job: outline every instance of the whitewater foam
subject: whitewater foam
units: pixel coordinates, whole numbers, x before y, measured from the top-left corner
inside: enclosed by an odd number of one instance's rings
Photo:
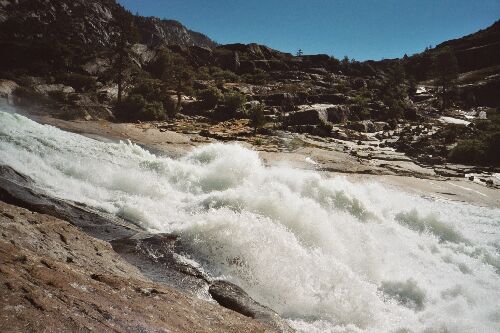
[[[129,142],[105,143],[39,124],[19,115],[0,112],[0,161],[33,178],[40,189],[60,198],[76,201],[130,220],[153,232],[170,232],[178,234],[191,248],[193,259],[214,277],[223,277],[240,285],[255,299],[278,312],[301,332],[498,332],[500,328],[500,277],[499,273],[500,225],[500,210],[446,201],[438,202],[410,195],[375,183],[353,183],[342,177],[328,178],[317,173],[285,167],[265,167],[256,152],[231,144],[214,144],[197,148],[180,159],[157,156]]]

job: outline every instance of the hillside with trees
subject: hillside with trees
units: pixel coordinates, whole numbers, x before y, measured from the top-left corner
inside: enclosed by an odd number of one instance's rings
[[[498,137],[498,107],[500,103],[500,21],[486,29],[460,39],[446,42],[417,54],[397,59],[359,62],[348,58],[340,59],[327,55],[304,55],[301,50],[295,56],[256,44],[219,45],[200,33],[193,32],[175,21],[135,16],[112,0],[38,1],[3,1],[0,5],[0,78],[14,83],[17,87],[12,95],[17,104],[45,109],[62,118],[108,119],[115,121],[171,121],[180,115],[195,116],[214,122],[246,118],[257,133],[268,128],[346,140],[367,139],[367,133],[377,133],[385,145],[393,147],[424,163],[444,163],[453,161],[481,165],[498,165],[498,157],[493,153]],[[463,128],[441,121],[442,117],[459,118],[471,124]]]

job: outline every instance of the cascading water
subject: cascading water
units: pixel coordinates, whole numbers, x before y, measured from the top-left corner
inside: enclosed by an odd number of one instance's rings
[[[38,186],[51,195],[83,203],[100,210],[132,220],[153,232],[170,232],[178,234],[191,246],[196,260],[214,277],[223,277],[241,286],[255,299],[279,312],[293,327],[303,332],[499,332],[500,327],[500,210],[459,203],[421,198],[374,183],[352,183],[342,177],[328,178],[317,173],[284,167],[265,167],[255,152],[232,144],[216,144],[199,147],[180,159],[156,156],[132,143],[105,143],[37,123],[17,114],[0,112],[0,161],[33,178]]]

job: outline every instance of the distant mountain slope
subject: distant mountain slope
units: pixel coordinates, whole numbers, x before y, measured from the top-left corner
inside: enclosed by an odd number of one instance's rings
[[[0,23],[3,23],[0,35],[1,40],[26,40],[35,39],[42,34],[46,34],[47,30],[56,21],[60,27],[57,31],[57,37],[66,41],[85,45],[102,46],[108,46],[113,32],[112,24],[117,16],[126,10],[114,0],[1,0],[0,5]],[[136,16],[135,18],[143,43],[151,45],[172,44],[187,46],[216,47],[216,43],[203,34],[189,30],[180,23],[176,21]]]
[[[489,27],[472,34],[456,39],[444,42],[436,46],[435,50],[438,51],[446,47],[452,48],[456,55],[461,72],[466,72],[492,66],[500,65],[500,20]]]
[[[446,41],[436,46],[436,47],[414,55],[405,59],[407,70],[419,80],[429,79],[433,77],[432,68],[433,58],[439,53],[450,48],[457,58],[459,72],[462,73],[487,69],[500,66],[500,20],[489,27],[472,34],[456,39]],[[494,72],[499,71],[493,69]]]
[[[174,20],[163,20],[153,17],[146,17],[136,16],[136,23],[139,29],[143,43],[149,45],[172,44],[187,46],[198,46],[212,48],[216,47],[218,45],[205,35],[188,29],[179,22]]]

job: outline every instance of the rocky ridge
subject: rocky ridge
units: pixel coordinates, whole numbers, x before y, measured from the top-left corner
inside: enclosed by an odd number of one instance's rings
[[[25,40],[32,40],[42,37],[39,33],[48,33],[50,28],[53,24],[59,25],[60,30],[49,32],[55,34],[54,38],[61,40],[71,45],[84,45],[96,47],[109,47],[112,42],[112,35],[118,33],[115,26],[117,17],[126,13],[125,9],[113,0],[78,0],[74,1],[58,0],[37,0],[33,1],[19,0],[2,0],[0,4],[0,21],[6,28],[2,31],[3,41],[17,42]],[[177,21],[137,16],[134,19],[139,29],[141,43],[148,45],[168,45],[172,44],[187,46],[213,47],[218,45],[205,35],[188,29]]]
[[[293,55],[256,44],[240,44],[218,45],[198,33],[194,33],[175,21],[135,16],[127,12],[113,0],[43,1],[5,1],[0,5],[0,45],[5,51],[0,62],[0,94],[16,105],[38,109],[64,119],[101,119],[116,120],[115,103],[119,90],[115,80],[116,53],[113,48],[120,37],[119,19],[124,15],[135,23],[139,37],[127,52],[127,68],[124,95],[133,94],[135,89],[157,89],[159,75],[153,70],[165,51],[182,59],[183,66],[189,67],[192,84],[181,99],[180,114],[204,118],[203,122],[224,122],[248,117],[247,111],[253,106],[262,104],[267,125],[263,133],[272,134],[274,129],[353,142],[377,139],[383,147],[391,147],[426,165],[450,163],[452,152],[460,141],[469,140],[462,150],[487,151],[471,158],[466,154],[452,161],[480,165],[491,171],[498,163],[490,151],[498,138],[498,113],[500,81],[500,65],[498,61],[499,23],[469,36],[446,42],[418,54],[400,59],[358,62],[347,59],[339,60],[327,55]],[[440,109],[440,91],[434,67],[437,56],[447,50],[455,53],[458,63],[457,94],[455,102],[445,110]],[[225,104],[207,105],[199,95],[207,89],[218,89],[221,95],[242,94],[248,102],[239,112],[229,112]],[[175,92],[167,89],[156,103],[163,103],[159,115],[177,97]],[[470,122],[465,131],[440,120],[444,117]],[[57,52],[53,54],[42,46],[52,43]],[[96,46],[83,57],[79,51],[90,46]],[[469,60],[472,56],[476,60],[471,68]],[[476,137],[481,137],[482,142],[473,142]],[[130,119],[141,118],[130,114]]]

